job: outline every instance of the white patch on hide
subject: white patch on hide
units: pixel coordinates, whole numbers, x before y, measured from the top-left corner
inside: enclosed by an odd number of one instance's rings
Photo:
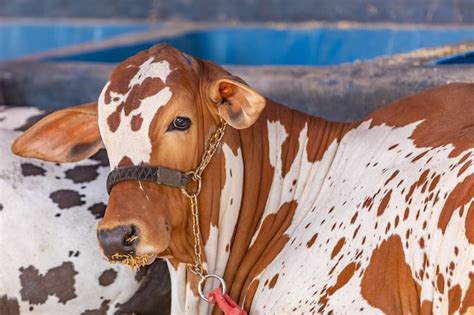
[[[148,163],[151,157],[152,145],[149,133],[152,121],[159,108],[166,105],[172,97],[172,93],[169,87],[166,87],[154,95],[142,99],[139,106],[133,110],[126,116],[123,109],[120,113],[120,123],[116,131],[112,132],[107,122],[108,117],[122,104],[127,101],[130,92],[133,86],[140,84],[147,78],[154,78],[159,77],[164,83],[170,72],[171,72],[168,61],[152,62],[152,57],[142,65],[139,72],[134,76],[129,85],[130,90],[126,94],[122,94],[112,91],[110,93],[111,103],[105,103],[105,98],[110,82],[106,84],[99,98],[98,107],[98,119],[100,132],[109,157],[111,167],[116,168],[121,159],[126,155],[136,165],[143,163]],[[138,114],[143,120],[140,129],[134,132],[131,128],[131,124],[132,118]]]

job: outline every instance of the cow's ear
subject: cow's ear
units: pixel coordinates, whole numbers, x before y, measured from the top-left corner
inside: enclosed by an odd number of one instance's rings
[[[260,115],[265,106],[266,101],[264,97],[254,90],[239,78],[234,76],[230,76],[218,79],[211,84],[210,96],[212,101],[217,105],[217,109],[219,116],[225,120],[228,124],[237,129],[244,129],[253,125]]]
[[[12,146],[13,153],[24,157],[35,158],[48,161],[61,162],[74,162],[85,159],[91,156],[103,147],[99,132],[97,120],[97,103],[90,103],[64,109],[51,113],[36,123],[20,136],[15,141]]]

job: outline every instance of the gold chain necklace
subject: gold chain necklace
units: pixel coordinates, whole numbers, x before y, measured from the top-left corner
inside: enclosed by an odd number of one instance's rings
[[[198,197],[201,191],[202,185],[202,174],[216,152],[221,142],[225,132],[226,126],[226,122],[222,121],[221,122],[210,138],[208,142],[200,163],[194,171],[188,173],[190,180],[196,183],[195,191],[193,192],[189,191],[189,189],[182,189],[183,194],[189,199],[192,218],[192,229],[194,240],[194,248],[195,260],[193,264],[188,264],[189,269],[199,277],[198,291],[202,299],[209,301],[203,293],[203,286],[208,278],[215,278],[220,281],[223,292],[226,292],[226,286],[222,277],[212,274],[206,274],[202,264],[202,252],[201,235],[199,223],[199,216]]]

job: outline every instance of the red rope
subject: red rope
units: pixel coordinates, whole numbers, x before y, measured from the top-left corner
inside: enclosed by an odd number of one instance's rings
[[[221,288],[216,288],[208,293],[208,299],[211,304],[215,304],[222,310],[225,315],[247,315],[247,312],[240,307],[229,295],[223,293]]]

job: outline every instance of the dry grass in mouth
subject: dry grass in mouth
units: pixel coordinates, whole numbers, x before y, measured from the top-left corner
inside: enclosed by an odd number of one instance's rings
[[[148,264],[148,263],[155,255],[151,254],[147,254],[139,256],[137,256],[130,254],[122,254],[116,253],[111,256],[112,257],[108,260],[113,263],[122,263],[127,265],[133,269],[136,270]]]
[[[130,244],[137,239],[138,239],[138,236],[137,235],[134,235],[127,237],[125,240],[126,243]]]

